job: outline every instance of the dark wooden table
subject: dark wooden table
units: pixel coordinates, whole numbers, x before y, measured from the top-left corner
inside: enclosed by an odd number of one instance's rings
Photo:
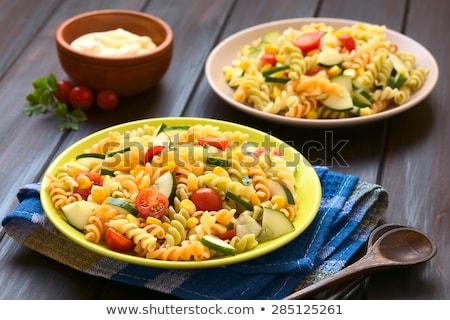
[[[315,140],[324,143],[327,134],[332,134],[334,141],[349,141],[340,151],[346,163],[334,161],[328,149],[316,155],[313,163],[329,166],[333,170],[359,176],[362,180],[383,185],[390,194],[390,204],[382,222],[404,224],[423,230],[436,241],[438,253],[429,263],[399,271],[386,272],[372,277],[356,298],[375,299],[450,299],[450,125],[450,64],[448,59],[450,2],[443,0],[424,1],[420,0],[288,0],[282,1],[260,0],[235,1],[231,0],[128,0],[66,1],[50,0],[36,1],[20,0],[14,1],[0,0],[0,82],[0,143],[1,219],[17,205],[16,193],[22,185],[40,180],[43,171],[56,155],[77,140],[100,129],[116,124],[139,119],[166,116],[191,116],[223,119],[252,126],[264,130],[268,129],[275,135],[300,147],[305,141]],[[328,130],[283,126],[251,117],[227,105],[212,92],[204,75],[204,63],[211,49],[226,37],[246,27],[269,21],[297,17],[336,17],[375,23],[403,33],[424,45],[435,56],[440,68],[439,82],[430,96],[414,108],[391,118],[363,126]],[[107,8],[119,8],[143,11],[163,18],[173,27],[175,39],[173,62],[163,80],[147,93],[122,101],[118,110],[111,113],[91,112],[79,131],[67,133],[56,130],[59,120],[52,114],[30,118],[24,116],[22,110],[26,104],[25,95],[32,90],[31,82],[52,72],[59,78],[66,78],[58,62],[54,42],[54,35],[57,25],[70,16],[87,11]],[[20,245],[3,232],[0,236],[0,299],[151,299],[168,297],[150,291],[127,286],[80,273]]]

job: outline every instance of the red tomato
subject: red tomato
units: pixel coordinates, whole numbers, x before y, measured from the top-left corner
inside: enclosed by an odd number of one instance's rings
[[[324,71],[325,72],[327,77],[329,78],[329,76],[328,69],[325,67],[319,66],[316,66],[312,67],[305,72],[305,75],[309,76],[313,76],[320,72],[320,71]]]
[[[232,229],[227,231],[224,233],[216,235],[221,239],[224,240],[231,240],[235,235],[236,237],[236,230],[234,229]]]
[[[262,154],[265,153],[271,153],[276,156],[282,156],[281,152],[279,150],[271,148],[263,148],[261,147],[254,151],[254,155],[258,157]]]
[[[103,90],[99,91],[96,97],[96,103],[99,108],[105,111],[109,111],[114,110],[118,106],[119,98],[116,92],[112,90]]]
[[[348,50],[349,52],[356,49],[356,43],[354,39],[354,38],[347,34],[342,34],[337,37],[340,42],[341,42],[342,46]]]
[[[75,108],[80,108],[84,110],[90,109],[93,106],[94,102],[94,95],[91,89],[87,87],[79,85],[77,85],[70,91],[69,98],[69,103]]]
[[[191,197],[191,201],[196,205],[197,210],[206,211],[217,211],[221,209],[223,205],[221,196],[216,190],[209,188],[206,187],[195,190]]]
[[[144,157],[144,163],[151,162],[153,157],[158,154],[161,153],[164,148],[165,147],[161,145],[157,145],[149,148],[147,150]]]
[[[100,187],[103,183],[103,179],[99,173],[91,172],[80,172],[73,177],[76,181],[79,175],[84,175],[88,177],[91,181],[93,185],[100,185]],[[80,188],[75,186],[74,191],[75,192],[81,195],[83,199],[87,199],[91,192],[91,188],[87,189]]]
[[[275,66],[277,62],[276,57],[274,54],[269,53],[267,54],[262,55],[260,59],[263,63],[268,64],[272,66]]]
[[[69,95],[73,88],[74,87],[72,83],[68,81],[64,80],[61,80],[57,82],[57,90],[53,92],[54,97],[60,102],[63,103],[69,103]]]
[[[125,252],[130,250],[134,248],[134,242],[127,238],[123,235],[114,229],[112,228],[108,228],[105,233],[105,240],[109,248],[112,250],[120,252]]]
[[[143,216],[147,217],[149,216],[157,218],[165,214],[167,210],[169,205],[169,201],[167,197],[162,193],[156,189],[152,188],[146,188],[139,191],[135,201],[138,212]]]
[[[224,137],[206,136],[207,137],[202,137],[198,139],[198,141],[201,146],[208,145],[215,147],[223,151],[226,149],[230,141],[228,138]]]
[[[302,50],[304,52],[305,52],[318,48],[320,44],[322,34],[319,30],[315,32],[311,32],[303,34],[296,38],[294,42],[296,46]]]

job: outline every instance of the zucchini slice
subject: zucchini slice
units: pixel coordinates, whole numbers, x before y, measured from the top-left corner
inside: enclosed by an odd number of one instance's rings
[[[62,207],[61,209],[65,217],[69,223],[71,225],[77,229],[82,231],[87,224],[89,224],[89,218],[94,210],[99,206],[98,204],[84,200],[73,202]]]
[[[272,197],[277,195],[282,197],[285,198],[288,204],[295,204],[295,200],[293,195],[287,186],[286,186],[281,182],[274,179],[269,179],[271,180],[268,180],[269,189]]]
[[[228,243],[225,241],[213,235],[204,235],[199,241],[207,247],[214,250],[219,251],[227,255],[236,255],[236,249]]]
[[[320,52],[318,56],[318,65],[326,67],[329,67],[340,64],[343,60],[342,56],[341,55],[336,49],[330,48],[326,48],[326,49]]]
[[[174,175],[169,171],[167,171],[158,178],[157,178],[155,182],[155,186],[159,191],[165,195],[166,195],[170,202],[172,202],[175,196],[176,188],[176,180]]]
[[[262,242],[271,240],[293,231],[295,228],[291,221],[285,216],[283,212],[269,208],[263,208],[262,224],[262,228],[257,240]]]
[[[231,192],[227,191],[225,195],[225,197],[235,202],[242,207],[247,210],[253,211],[253,205],[245,200],[241,198],[237,195]]]
[[[115,209],[120,213],[125,215],[130,214],[136,216],[138,215],[138,211],[134,205],[122,199],[109,197],[104,201],[104,204],[108,205],[110,207]]]
[[[330,96],[324,100],[322,101],[323,105],[324,105],[329,108],[336,111],[347,111],[352,109],[353,107],[353,102],[351,96],[349,92],[345,92],[345,94],[341,95],[336,95]]]

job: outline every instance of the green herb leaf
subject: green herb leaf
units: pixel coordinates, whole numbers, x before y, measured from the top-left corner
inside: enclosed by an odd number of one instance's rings
[[[46,113],[52,109],[58,118],[63,119],[63,122],[57,127],[61,130],[73,130],[75,131],[79,129],[79,123],[87,121],[87,117],[83,110],[76,108],[78,109],[69,110],[68,106],[64,103],[58,102],[53,94],[58,90],[58,82],[56,76],[50,73],[47,78],[43,77],[39,78],[32,82],[32,84],[34,91],[28,94],[26,98],[28,105],[23,109],[23,113],[27,116],[33,116]]]

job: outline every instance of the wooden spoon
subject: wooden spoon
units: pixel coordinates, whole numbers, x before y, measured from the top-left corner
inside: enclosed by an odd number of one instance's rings
[[[334,274],[333,274],[322,280],[289,295],[283,299],[285,300],[306,299],[337,284],[341,283],[376,272],[405,267],[421,263],[427,261],[433,257],[436,252],[436,248],[432,240],[425,234],[415,229],[409,228],[396,228],[385,233],[371,246],[366,255],[351,265]]]

